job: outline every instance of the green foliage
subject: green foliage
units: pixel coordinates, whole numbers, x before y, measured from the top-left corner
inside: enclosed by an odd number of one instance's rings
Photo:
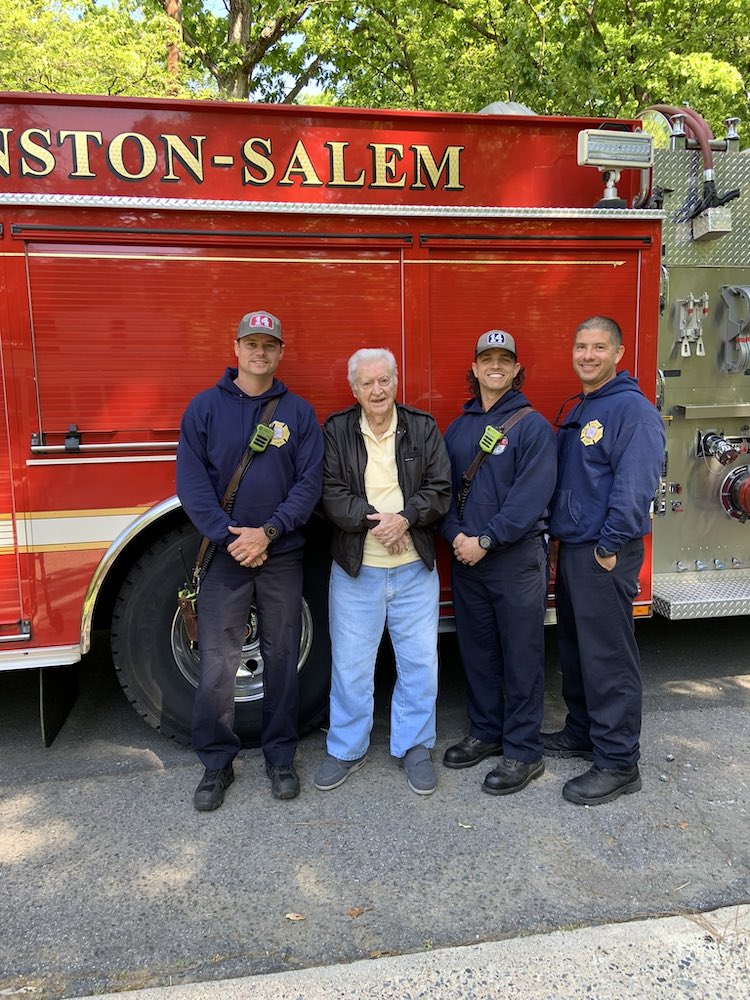
[[[121,95],[162,96],[171,93],[188,93],[188,81],[172,80],[166,73],[166,55],[168,43],[179,39],[179,27],[161,12],[146,11],[134,0],[121,0],[101,6],[92,0],[14,0],[0,5],[0,89],[9,90],[112,94]]]
[[[345,104],[429,108],[472,112],[495,100],[520,101],[539,113],[631,115],[653,103],[690,104],[700,110],[717,129],[727,114],[750,119],[750,10],[746,0],[707,0],[679,3],[674,0],[442,0],[422,0],[418,3],[393,0],[386,6],[361,5],[357,32],[341,40],[333,86],[336,99]]]

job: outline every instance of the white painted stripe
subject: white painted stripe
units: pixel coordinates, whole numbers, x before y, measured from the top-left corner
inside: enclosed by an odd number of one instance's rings
[[[107,545],[132,523],[138,515],[98,515],[67,517],[46,517],[38,515],[28,516],[16,519],[16,529],[19,546],[33,549],[62,544],[71,545],[95,542]]]
[[[73,664],[81,660],[81,652],[80,645],[76,645],[56,647],[46,647],[24,650],[16,645],[12,648],[0,650],[0,671]]]
[[[11,518],[0,519],[0,548],[8,548],[13,549],[14,543],[13,525]]]

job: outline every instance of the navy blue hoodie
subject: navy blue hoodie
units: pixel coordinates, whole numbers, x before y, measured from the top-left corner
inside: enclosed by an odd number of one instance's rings
[[[215,386],[198,394],[188,405],[182,420],[176,470],[177,492],[185,510],[198,531],[219,545],[225,546],[237,537],[228,532],[228,526],[259,527],[270,522],[281,534],[272,544],[273,553],[301,547],[304,540],[299,529],[307,522],[322,493],[323,437],[314,409],[277,379],[263,395],[249,397],[234,382],[238,369],[229,367]],[[274,429],[274,441],[254,458],[238,490],[231,518],[221,509],[221,499],[254,431],[266,402],[273,397],[279,397],[271,422]]]
[[[580,401],[567,416],[558,434],[558,481],[551,508],[550,533],[560,540],[571,544],[600,543],[615,552],[626,542],[647,535],[651,530],[650,507],[657,488],[663,464],[666,439],[662,420],[657,410],[643,395],[636,380],[626,372],[621,372],[599,389],[578,397]]]
[[[556,481],[556,453],[554,432],[546,419],[537,412],[527,414],[510,431],[506,438],[484,460],[477,473],[460,519],[457,512],[456,499],[462,476],[479,452],[479,441],[488,425],[499,426],[506,422],[516,410],[530,405],[525,396],[517,390],[508,390],[490,410],[485,412],[479,399],[475,397],[464,404],[464,413],[451,423],[445,434],[445,442],[450,456],[452,473],[452,493],[451,508],[441,524],[441,533],[451,544],[460,531],[469,536],[489,535],[496,547],[506,546],[546,529],[547,508]]]

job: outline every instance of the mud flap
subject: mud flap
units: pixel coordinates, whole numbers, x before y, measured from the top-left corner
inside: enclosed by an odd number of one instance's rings
[[[79,689],[78,680],[78,668],[76,664],[69,666],[39,668],[40,718],[42,739],[45,747],[50,747],[64,724],[78,696]]]

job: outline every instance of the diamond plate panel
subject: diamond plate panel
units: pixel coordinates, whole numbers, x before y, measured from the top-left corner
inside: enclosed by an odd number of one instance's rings
[[[653,577],[653,608],[659,615],[676,620],[736,616],[750,614],[750,570],[729,570],[658,574]]]
[[[740,197],[728,204],[732,220],[732,231],[715,240],[704,242],[692,240],[692,223],[687,220],[701,198],[703,179],[703,164],[699,151],[675,150],[654,150],[654,184],[665,189],[664,209],[666,218],[663,228],[665,251],[664,262],[669,266],[749,266],[750,259],[750,152],[714,152],[714,167],[717,190],[721,195],[734,188],[740,188]]]

